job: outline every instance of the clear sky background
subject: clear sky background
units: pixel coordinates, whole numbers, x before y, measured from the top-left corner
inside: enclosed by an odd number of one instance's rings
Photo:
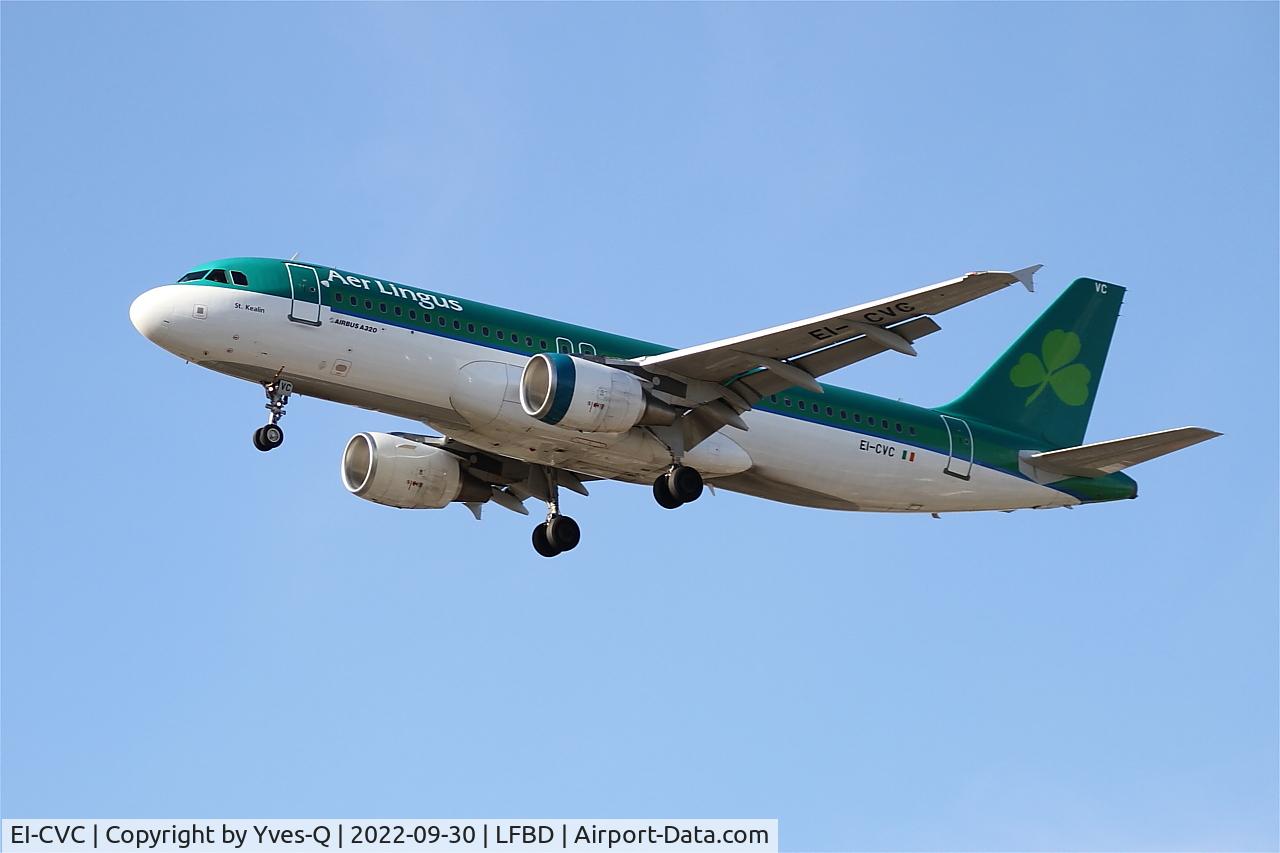
[[[6,3],[3,9],[3,810],[4,816],[780,817],[784,849],[1276,849],[1278,840],[1277,329],[1277,4],[1234,5],[95,5]],[[1036,295],[1012,289],[946,315],[916,360],[889,354],[842,371],[834,381],[932,406],[956,396],[1077,275],[1130,287],[1088,436],[1093,441],[1194,423],[1227,436],[1137,469],[1140,500],[1066,511],[899,517],[811,511],[724,493],[667,513],[640,487],[602,483],[566,503],[585,531],[578,551],[548,562],[529,548],[530,520],[493,508],[478,525],[464,508],[399,512],[356,500],[339,485],[343,442],[358,430],[414,429],[414,423],[304,398],[291,402],[284,448],[261,455],[249,441],[264,416],[260,389],[183,363],[138,336],[126,317],[133,296],[210,258],[298,253],[308,259],[675,345],[702,343],[970,272],[1045,263]]]

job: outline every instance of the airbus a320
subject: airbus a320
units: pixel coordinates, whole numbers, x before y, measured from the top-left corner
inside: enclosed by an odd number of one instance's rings
[[[1035,266],[1010,272],[982,271],[860,305],[730,338],[677,349],[318,264],[259,258],[230,258],[199,265],[176,281],[142,293],[130,307],[131,322],[143,336],[181,359],[263,387],[269,418],[253,435],[254,447],[269,452],[285,440],[280,423],[292,394],[301,394],[421,422],[439,434],[363,432],[348,440],[340,461],[344,487],[360,498],[397,508],[434,509],[461,502],[477,517],[488,503],[526,515],[530,499],[546,503],[545,520],[533,529],[533,547],[547,558],[576,548],[580,526],[560,509],[564,489],[586,496],[591,481],[606,479],[649,485],[659,506],[672,510],[698,500],[707,485],[786,503],[836,510],[930,513],[1063,507],[1135,498],[1138,486],[1122,469],[1219,435],[1209,429],[1185,427],[1094,443],[1082,444],[1125,290],[1091,277],[1076,279],[969,389],[948,405],[926,408],[821,383],[818,377],[885,352],[915,356],[917,341],[940,330],[936,315],[1020,283],[1032,291]]]

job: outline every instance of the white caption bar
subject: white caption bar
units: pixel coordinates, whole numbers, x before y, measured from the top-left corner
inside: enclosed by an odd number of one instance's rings
[[[3,820],[3,851],[53,853],[60,851],[212,851],[293,851],[300,853],[343,850],[372,851],[437,850],[441,851],[516,850],[623,851],[650,850],[745,850],[772,853],[778,851],[778,820],[768,820],[389,820]]]

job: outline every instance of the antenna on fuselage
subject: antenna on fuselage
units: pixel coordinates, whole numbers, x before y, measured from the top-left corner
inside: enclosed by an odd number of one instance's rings
[[[289,261],[295,261],[300,253],[295,251],[291,257],[290,257]]]

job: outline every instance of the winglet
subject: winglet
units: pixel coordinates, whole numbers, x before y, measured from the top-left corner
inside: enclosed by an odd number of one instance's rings
[[[1033,278],[1034,274],[1042,268],[1043,264],[1037,264],[1009,273],[1025,286],[1028,292],[1034,292],[1034,283]]]

